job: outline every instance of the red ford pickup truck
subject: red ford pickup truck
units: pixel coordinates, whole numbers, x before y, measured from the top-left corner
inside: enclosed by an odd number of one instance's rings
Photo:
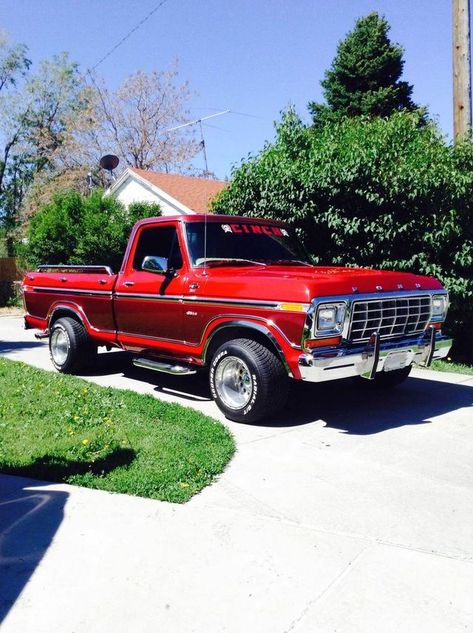
[[[448,309],[448,294],[436,279],[408,273],[313,265],[291,229],[282,223],[244,217],[196,215],[145,219],[135,224],[118,275],[105,266],[42,266],[24,277],[25,327],[41,329],[37,337],[48,337],[52,364],[61,372],[76,373],[92,362],[99,346],[118,347],[133,353],[135,366],[178,375],[194,374],[199,368],[208,369],[212,396],[226,416],[232,420],[253,422],[279,411],[287,399],[289,379],[319,382],[359,376],[383,386],[393,386],[406,379],[413,363],[428,366],[434,358],[445,358],[453,342],[440,332]]]

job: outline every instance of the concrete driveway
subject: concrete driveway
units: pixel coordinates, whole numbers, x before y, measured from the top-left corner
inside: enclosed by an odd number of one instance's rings
[[[344,382],[321,385],[294,385],[290,406],[272,423],[248,426],[225,421],[237,439],[238,453],[220,480],[183,506],[0,475],[0,548],[3,626],[2,633],[89,633],[93,632],[240,633],[327,632],[348,633],[453,633],[473,630],[473,377],[417,370],[405,385],[389,393],[375,393]],[[129,368],[121,352],[102,354],[96,374],[86,378],[101,384],[131,389],[196,408],[223,419],[209,397],[206,381],[192,377],[177,378]],[[19,318],[1,317],[0,322],[0,354],[50,370],[47,345],[25,331]]]

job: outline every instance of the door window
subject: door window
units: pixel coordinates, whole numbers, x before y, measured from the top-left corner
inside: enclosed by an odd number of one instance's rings
[[[133,260],[133,269],[137,271],[142,270],[143,260],[147,257],[155,257],[165,259],[168,263],[168,269],[178,270],[182,267],[183,263],[181,252],[179,246],[177,231],[175,226],[164,226],[160,227],[144,228],[139,235],[138,242]]]

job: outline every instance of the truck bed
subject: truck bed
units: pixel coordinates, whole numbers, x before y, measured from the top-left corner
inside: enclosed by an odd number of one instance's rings
[[[90,327],[92,337],[96,331],[97,339],[103,339],[105,334],[106,341],[114,341],[116,337],[116,327],[114,317],[112,295],[116,283],[117,277],[108,266],[40,265],[37,271],[26,273],[24,280],[24,301],[30,326],[46,329],[49,316],[57,307],[71,308],[80,313],[84,320]]]

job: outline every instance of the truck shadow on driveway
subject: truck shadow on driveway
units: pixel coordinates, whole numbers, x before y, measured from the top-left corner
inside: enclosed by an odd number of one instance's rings
[[[38,348],[39,347],[43,347],[46,343],[39,341],[0,341],[0,353],[5,354],[18,351]]]
[[[342,432],[355,435],[367,435],[374,434],[398,427],[432,423],[432,418],[460,409],[473,406],[473,386],[409,377],[405,383],[395,388],[385,390],[373,388],[371,383],[362,383],[349,380],[318,384],[298,383],[293,385],[293,390],[285,411],[277,418],[264,424],[264,426],[285,427],[308,423],[317,420],[323,421],[327,427],[338,429]]]
[[[288,403],[278,416],[255,425],[266,427],[285,428],[323,421],[326,426],[354,435],[366,435],[379,433],[396,427],[431,423],[431,418],[460,409],[473,406],[473,386],[409,377],[405,383],[395,388],[385,390],[373,388],[371,383],[349,379],[316,384],[297,381],[292,382]],[[184,377],[159,374],[129,366],[125,373],[127,377],[153,384],[155,391],[177,396],[187,405],[194,402],[211,400],[207,377],[205,373]]]

